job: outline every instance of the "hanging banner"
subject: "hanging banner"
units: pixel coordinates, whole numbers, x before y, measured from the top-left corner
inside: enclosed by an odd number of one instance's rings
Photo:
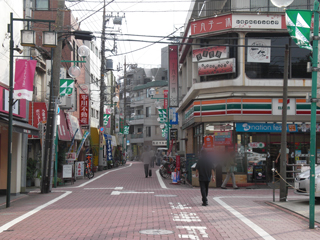
[[[60,96],[66,96],[64,95],[71,96],[74,86],[74,80],[72,79],[60,79]]]
[[[178,46],[176,45],[170,45],[168,46],[169,52],[169,98],[170,96],[169,102],[169,106],[174,107],[178,107]]]
[[[110,116],[106,125],[106,128],[111,128],[111,109],[106,109],[106,114],[109,114]]]
[[[108,114],[104,114],[103,119],[103,125],[106,126],[108,124],[110,116],[112,115]]]
[[[129,126],[124,126],[124,133],[125,135],[129,134]]]
[[[112,150],[111,141],[113,140],[108,139],[107,142],[107,161],[113,161],[112,154]]]
[[[312,47],[309,40],[310,40],[310,32],[312,15],[312,11],[308,10],[286,10],[286,23],[288,32],[291,37],[300,48],[304,48],[312,51]]]
[[[164,95],[164,107],[162,108],[167,109],[168,105],[168,90],[165,90],[163,91]]]
[[[86,94],[79,94],[80,102],[80,125],[88,125],[89,123],[89,96]]]
[[[29,102],[29,119],[28,123],[33,126],[37,128],[39,127],[39,123],[48,121],[47,120],[47,108],[45,102]],[[28,138],[32,138],[36,139],[40,138],[40,136],[36,136],[28,135]]]
[[[16,61],[15,72],[15,79],[13,97],[15,99],[25,99],[29,101],[32,101],[33,91],[33,85],[34,77],[37,61],[33,60],[17,59]]]
[[[119,129],[120,121],[118,113],[116,116],[115,114],[115,132],[118,133],[119,133]]]
[[[77,152],[77,156],[76,154],[77,158],[78,158],[80,151],[85,141],[89,134],[88,130],[87,132],[86,130],[85,133],[84,132],[83,137],[80,144],[79,145]]]
[[[250,38],[248,39],[247,56],[247,62],[269,63],[270,63],[271,55],[271,47],[270,49],[271,44],[271,40],[269,39],[258,39]]]
[[[229,47],[227,46],[214,46],[212,47],[211,47],[195,49],[192,52],[192,61],[195,62],[199,62],[211,60],[221,59],[225,58],[229,58]]]

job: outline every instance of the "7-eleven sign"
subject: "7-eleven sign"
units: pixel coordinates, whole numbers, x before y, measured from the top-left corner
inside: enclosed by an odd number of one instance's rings
[[[71,95],[74,87],[74,80],[72,79],[60,79],[60,96]]]

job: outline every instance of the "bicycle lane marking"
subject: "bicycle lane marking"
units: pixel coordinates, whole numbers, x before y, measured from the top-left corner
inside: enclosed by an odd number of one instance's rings
[[[72,191],[54,191],[57,192],[65,192],[64,194],[42,205],[30,211],[15,219],[7,223],[0,227],[0,233],[7,230],[11,227],[29,217],[38,212],[44,208],[51,205],[52,204],[58,201],[72,193]]]
[[[159,168],[156,172],[157,178],[161,187],[162,188],[167,189],[167,188],[164,182],[163,181],[163,180],[159,172]]]
[[[263,239],[268,240],[276,240],[271,236],[265,231],[257,225],[247,218],[242,215],[242,214],[231,207],[220,199],[220,197],[214,197],[213,199],[230,212],[234,215],[249,227],[262,237]]]

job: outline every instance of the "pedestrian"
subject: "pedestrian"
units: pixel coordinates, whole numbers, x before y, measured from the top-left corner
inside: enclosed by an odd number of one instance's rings
[[[228,149],[226,146],[226,170],[227,174],[225,179],[222,185],[221,186],[222,189],[226,189],[226,186],[231,176],[232,180],[233,188],[236,189],[238,189],[238,187],[236,184],[235,177],[234,175],[236,163],[235,162],[235,153],[232,149],[230,152],[227,151],[231,149]]]
[[[208,204],[207,195],[208,197],[208,189],[211,178],[213,183],[215,180],[215,175],[214,168],[213,159],[210,159],[208,154],[204,147],[200,152],[200,156],[198,161],[196,165],[196,174],[197,178],[199,176],[200,189],[202,197],[202,206],[207,206]]]
[[[150,162],[150,167],[153,168],[154,168],[154,163],[156,159],[155,154],[155,152],[152,148],[150,151],[150,159],[151,157]]]
[[[148,146],[144,146],[144,150],[141,156],[141,158],[144,164],[145,177],[147,178],[149,173],[150,159],[151,159],[150,156],[150,151],[148,151]]]

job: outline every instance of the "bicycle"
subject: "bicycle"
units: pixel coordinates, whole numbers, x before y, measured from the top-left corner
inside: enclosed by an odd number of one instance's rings
[[[159,168],[159,172],[162,177],[167,179],[171,177],[171,173],[174,171],[175,167],[175,160],[174,160],[171,162],[164,160],[162,160],[162,164]]]
[[[94,173],[90,167],[89,166],[88,162],[85,162],[86,166],[85,164],[84,175],[84,177],[88,177],[88,179],[90,179],[94,177]]]

